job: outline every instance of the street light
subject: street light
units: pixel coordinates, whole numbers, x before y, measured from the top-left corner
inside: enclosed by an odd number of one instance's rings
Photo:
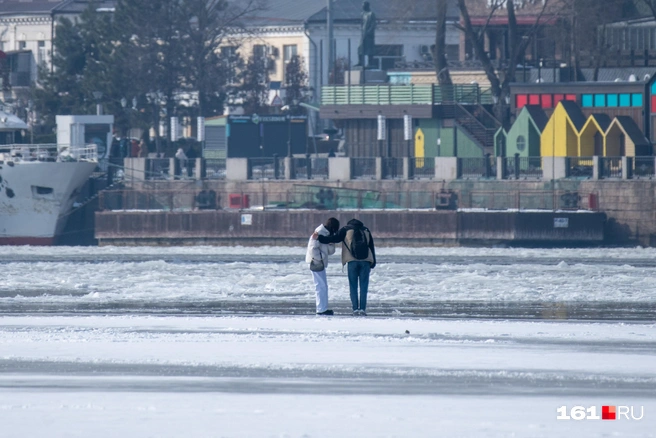
[[[153,109],[155,121],[155,125],[154,128],[155,134],[156,152],[158,157],[160,156],[160,152],[161,148],[160,143],[160,134],[159,130],[160,126],[160,106],[164,97],[163,93],[154,91],[146,94],[148,99],[153,105]]]
[[[96,102],[96,113],[97,115],[101,115],[103,114],[102,105],[100,102],[101,97],[102,99],[103,93],[99,91],[93,91],[92,94]]]
[[[298,99],[292,99],[292,105],[285,105],[280,109],[287,112],[288,124],[288,133],[287,156],[292,158],[292,118],[294,110],[298,107]]]

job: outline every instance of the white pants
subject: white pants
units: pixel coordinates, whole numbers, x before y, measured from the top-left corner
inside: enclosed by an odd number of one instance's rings
[[[316,272],[312,270],[313,279],[315,284],[316,296],[316,311],[317,313],[326,311],[328,308],[328,286],[327,282],[326,269]]]

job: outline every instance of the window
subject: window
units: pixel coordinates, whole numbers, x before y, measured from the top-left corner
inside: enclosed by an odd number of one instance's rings
[[[225,46],[220,48],[221,58],[223,63],[226,69],[226,80],[228,84],[236,84],[237,80],[237,75],[236,66],[238,55],[236,46]]]
[[[631,106],[636,107],[641,107],[643,104],[643,98],[642,94],[638,93],[634,93],[631,97]]]
[[[607,97],[607,106],[610,107],[617,107],[619,103],[617,94],[608,94]]]
[[[539,105],[540,103],[540,95],[536,94],[533,94],[529,95],[529,104],[532,105]]]
[[[606,105],[606,95],[604,94],[595,94],[594,97],[594,106],[597,107],[605,107]]]
[[[593,105],[593,95],[589,94],[583,94],[582,97],[582,106],[585,107],[592,107]]]
[[[297,55],[297,45],[284,45],[283,48],[283,61],[284,65],[283,70],[283,75],[285,75],[287,70],[287,66],[293,57]],[[286,82],[286,78],[284,76],[282,80]]]
[[[25,50],[26,48],[26,42],[24,41],[19,41],[18,46],[18,50]]]
[[[541,97],[541,107],[544,108],[551,108],[553,107],[552,103],[553,103],[551,94],[542,94]]]
[[[518,151],[523,152],[526,148],[526,140],[524,136],[520,135],[519,135],[516,140],[516,146]]]
[[[45,42],[46,41],[40,40],[42,41],[38,41],[37,63],[40,65],[41,64],[45,62],[46,55]]]
[[[621,107],[629,107],[630,105],[630,95],[628,94],[620,94],[619,98],[620,106]]]
[[[527,105],[528,100],[528,96],[523,94],[520,94],[516,95],[516,107],[519,108],[517,109],[522,108]]]

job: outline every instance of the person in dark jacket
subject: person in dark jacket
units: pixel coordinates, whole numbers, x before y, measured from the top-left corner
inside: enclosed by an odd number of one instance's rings
[[[318,233],[313,234],[312,238],[318,239],[320,243],[342,243],[342,264],[347,266],[350,294],[350,298],[352,303],[353,313],[356,316],[366,316],[366,308],[370,270],[376,267],[376,259],[374,241],[370,231],[362,222],[356,219],[352,219],[334,235],[328,236],[319,235]],[[354,237],[354,233],[359,233],[362,229],[367,242],[368,249],[366,258],[356,259],[351,250],[353,246]],[[358,282],[360,290],[360,295],[358,298]]]

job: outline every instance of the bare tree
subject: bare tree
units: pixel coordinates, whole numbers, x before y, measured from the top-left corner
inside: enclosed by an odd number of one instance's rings
[[[557,18],[555,12],[551,10],[548,19],[545,14],[551,3],[550,0],[543,0],[542,7],[536,16],[531,27],[521,35],[515,13],[515,0],[492,0],[489,14],[485,23],[479,30],[473,26],[467,5],[466,0],[457,0],[462,19],[458,26],[463,32],[472,45],[476,58],[480,61],[491,86],[491,91],[495,101],[493,109],[495,117],[507,128],[509,124],[508,104],[505,99],[510,96],[510,83],[515,82],[517,65],[521,63],[523,55],[541,28],[545,24],[554,22]],[[484,36],[494,15],[505,6],[508,22],[508,55],[506,63],[495,68],[489,54],[485,51]]]
[[[446,55],[446,29],[447,25],[446,21],[447,15],[448,0],[436,0],[437,12],[436,34],[435,45],[435,54],[434,52],[436,74],[439,85],[451,85],[452,81],[450,75]]]

